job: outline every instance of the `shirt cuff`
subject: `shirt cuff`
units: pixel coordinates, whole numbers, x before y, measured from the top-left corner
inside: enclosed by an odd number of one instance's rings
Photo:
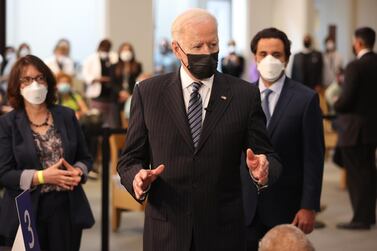
[[[22,190],[26,190],[30,189],[34,175],[34,173],[38,170],[32,169],[27,169],[23,171],[22,171],[20,179],[20,187]]]
[[[82,173],[83,173],[82,178],[82,183],[85,183],[87,181],[88,175],[88,167],[82,162],[76,162],[73,166],[77,168],[81,169]]]
[[[258,191],[258,193],[262,190],[268,187],[268,183],[264,185],[259,184],[257,179],[253,176],[251,172],[249,170],[249,174],[252,180]]]

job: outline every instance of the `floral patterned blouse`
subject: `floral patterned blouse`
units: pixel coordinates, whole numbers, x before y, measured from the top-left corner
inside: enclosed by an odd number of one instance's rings
[[[51,166],[57,162],[63,157],[63,147],[60,135],[52,124],[45,134],[40,134],[33,131],[32,132],[37,151],[37,155],[40,162],[43,168],[45,169]],[[66,190],[56,185],[48,184],[43,184],[40,192],[44,193],[54,191],[63,191]],[[59,167],[62,169],[64,168]]]

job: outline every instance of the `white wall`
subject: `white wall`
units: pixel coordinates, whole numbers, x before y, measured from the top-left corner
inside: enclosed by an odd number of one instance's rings
[[[72,49],[71,56],[76,60],[80,61],[96,49],[98,42],[104,35],[104,0],[39,0],[12,0],[7,2],[7,44],[12,45],[17,47],[21,42],[27,42],[31,47],[32,53],[42,58],[50,56],[57,41],[61,38],[66,38],[70,40]]]
[[[315,34],[318,42],[319,42],[319,47],[322,51],[324,48],[323,42],[328,34],[328,25],[337,25],[337,49],[343,57],[345,62],[347,62],[353,58],[352,51],[352,37],[354,29],[353,18],[354,20],[354,13],[353,0],[316,0],[316,8],[318,9],[319,17],[319,31]]]
[[[113,50],[118,51],[119,45],[123,42],[129,42],[134,46],[136,57],[143,65],[143,70],[146,72],[152,72],[153,68],[153,28],[154,24],[153,9],[153,0],[112,0],[110,1],[106,1],[106,36],[112,40],[113,44]]]
[[[368,26],[372,28],[377,32],[377,13],[376,15],[377,9],[377,1],[375,0],[357,0],[355,3],[356,7],[355,9],[356,14],[355,21],[355,28],[358,28],[364,26]],[[374,49],[377,50],[377,44],[375,44]]]

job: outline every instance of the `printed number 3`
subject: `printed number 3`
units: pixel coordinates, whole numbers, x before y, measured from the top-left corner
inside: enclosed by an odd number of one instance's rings
[[[24,213],[24,220],[26,224],[27,222],[28,226],[28,231],[30,232],[31,236],[31,240],[28,244],[30,249],[34,248],[34,235],[33,230],[31,226],[30,214],[29,213],[27,209]]]

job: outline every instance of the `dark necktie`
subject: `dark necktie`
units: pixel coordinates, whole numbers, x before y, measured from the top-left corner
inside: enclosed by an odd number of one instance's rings
[[[266,89],[265,92],[265,96],[262,102],[262,108],[266,117],[267,122],[266,125],[268,126],[269,121],[271,117],[271,115],[269,107],[269,97],[270,95],[273,91],[269,89]]]
[[[201,97],[199,93],[199,90],[202,84],[203,83],[199,83],[195,82],[192,85],[192,94],[191,92],[188,108],[188,119],[192,137],[195,148],[197,147],[200,137],[202,125],[202,101]]]

